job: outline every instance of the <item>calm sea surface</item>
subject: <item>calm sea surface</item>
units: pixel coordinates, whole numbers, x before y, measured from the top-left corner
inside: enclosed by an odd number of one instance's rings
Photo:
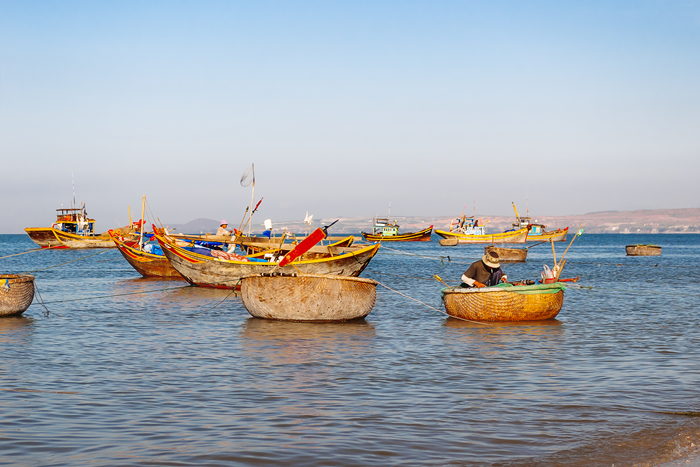
[[[0,259],[1,273],[35,272],[37,287],[50,313],[36,301],[21,318],[0,318],[0,464],[19,466],[134,465],[203,466],[256,465],[333,466],[378,465],[523,466],[647,466],[682,453],[685,446],[700,441],[700,418],[655,412],[700,411],[700,254],[700,235],[582,235],[570,248],[563,276],[582,278],[565,292],[564,307],[555,321],[482,325],[455,320],[380,286],[376,306],[365,321],[339,324],[310,324],[267,321],[249,317],[240,300],[228,291],[189,287],[183,281],[142,279],[115,250],[51,250]],[[440,287],[433,274],[454,282],[484,250],[479,246],[441,247],[436,242],[387,244],[362,275],[441,310]],[[527,263],[504,265],[510,279],[537,278],[544,264],[553,265],[550,245],[531,248]],[[26,235],[0,235],[0,258],[36,248]],[[625,257],[625,244],[654,243],[664,247],[661,257]],[[566,243],[558,243],[557,254],[562,255]]]

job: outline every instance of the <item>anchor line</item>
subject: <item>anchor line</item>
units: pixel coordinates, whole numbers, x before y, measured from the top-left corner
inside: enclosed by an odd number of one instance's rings
[[[411,297],[398,291],[393,289],[378,281],[376,282],[380,285],[385,288],[402,296],[411,300],[413,300],[431,309],[447,316],[453,318],[464,321],[482,325],[487,326],[491,324],[482,322],[474,321],[450,315],[443,311],[433,307],[421,301]]]

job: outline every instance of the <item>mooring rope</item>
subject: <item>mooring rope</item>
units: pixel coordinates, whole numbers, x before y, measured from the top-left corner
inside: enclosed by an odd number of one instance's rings
[[[128,292],[116,294],[79,298],[74,299],[58,300],[43,302],[48,304],[61,303],[80,301],[100,299],[107,298],[132,295],[145,294],[168,290],[175,290],[189,287],[193,287],[189,284],[185,286],[172,287],[150,290],[146,291],[134,292]]]
[[[85,259],[90,257],[93,256],[105,253],[105,252],[110,251],[105,249],[105,250],[99,252],[84,256],[80,258],[62,263],[51,266],[44,268],[35,270],[27,271],[21,274],[27,274],[46,270],[67,264]]]
[[[38,286],[35,280],[34,285],[35,289],[38,295],[39,295],[39,299],[38,302],[45,308],[46,312],[46,317],[49,317],[50,312],[48,308],[47,308],[38,288]]]
[[[0,259],[3,259],[11,257],[18,256],[39,251],[44,251],[49,249],[47,248],[36,248],[38,249],[33,249],[23,252],[0,257]]]
[[[418,300],[391,288],[381,282],[377,281],[378,285],[380,285],[385,288],[402,296],[409,299],[417,302],[433,310],[452,318],[481,325],[490,326],[490,324],[482,322],[474,321],[454,316],[450,315],[443,311],[433,307],[419,300]]]

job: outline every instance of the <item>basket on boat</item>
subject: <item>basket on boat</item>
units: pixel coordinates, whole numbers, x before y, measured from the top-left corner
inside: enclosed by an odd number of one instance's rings
[[[558,283],[537,285],[515,286],[508,284],[484,288],[442,288],[443,300],[447,313],[451,316],[477,321],[520,321],[545,320],[555,318],[562,308],[565,285]]]
[[[661,255],[662,247],[657,245],[646,245],[639,244],[635,245],[626,245],[626,256],[657,256]]]
[[[0,276],[0,316],[5,316],[20,315],[29,307],[33,300],[34,296],[34,281],[35,277],[32,275],[25,275],[5,274]]]
[[[241,296],[244,306],[252,316],[262,318],[293,321],[345,321],[362,318],[369,314],[375,303],[377,282],[371,279],[333,275],[299,274],[253,274],[241,278]]]

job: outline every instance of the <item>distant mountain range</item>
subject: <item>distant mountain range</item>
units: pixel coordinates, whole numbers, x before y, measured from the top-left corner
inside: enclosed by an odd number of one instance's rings
[[[586,233],[700,233],[700,208],[686,208],[684,209],[668,209],[625,211],[610,211],[589,213],[580,215],[556,216],[544,216],[532,217],[533,221],[547,225],[549,229],[563,228],[569,226],[572,233],[583,222]],[[390,220],[396,220],[400,226],[401,232],[417,231],[432,225],[437,229],[448,230],[453,217],[394,216]],[[332,234],[349,233],[358,233],[362,231],[371,231],[373,218],[368,217],[360,218],[339,218],[337,223],[329,230]],[[182,233],[196,234],[205,233],[215,233],[219,226],[219,221],[200,218],[184,224],[170,224],[169,228]],[[500,232],[511,227],[514,217],[480,215],[479,217],[486,226],[487,233]],[[292,221],[273,222],[273,230],[280,233],[284,228],[296,233],[304,232],[305,226],[302,220]],[[314,220],[312,228],[327,225],[333,222],[336,218]],[[262,224],[254,223],[252,231],[260,234],[264,228]]]

